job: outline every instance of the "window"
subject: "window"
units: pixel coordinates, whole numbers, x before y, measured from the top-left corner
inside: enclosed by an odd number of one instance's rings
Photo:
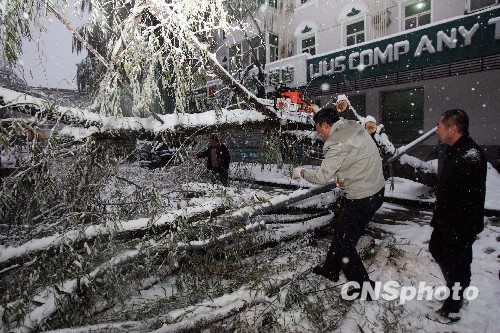
[[[314,55],[316,54],[315,47],[315,36],[310,36],[312,37],[303,38],[301,42],[301,52],[304,53],[308,53],[312,55]]]
[[[250,44],[253,49],[253,52],[251,52],[250,51],[252,60],[253,60],[255,56],[260,64],[265,64],[266,62],[266,54],[265,41],[265,37],[263,36],[256,36],[252,38],[251,37]]]
[[[499,0],[468,0],[467,3],[467,8],[468,12],[470,12],[482,9],[488,7],[496,5],[499,3]]]
[[[367,29],[366,25],[369,9],[368,5],[363,0],[353,0],[343,6],[338,15],[338,19],[341,23],[341,30],[342,34],[341,38],[342,42],[342,46],[352,46],[366,41],[366,37]]]
[[[266,3],[271,7],[277,8],[277,4],[278,0],[267,0],[269,1],[263,0],[254,0],[254,1],[258,8],[259,7],[263,5],[266,5]]]
[[[269,61],[272,62],[278,60],[278,37],[276,34],[270,33],[269,34],[269,47],[270,57]]]
[[[364,42],[365,40],[365,24],[364,20],[350,24],[346,24],[346,46],[349,46]]]
[[[309,1],[307,0],[300,0],[300,3],[303,4]]]
[[[242,52],[241,57],[242,55],[242,60],[241,62],[243,66],[249,66],[251,63],[251,45],[249,41],[246,40],[241,42],[241,46]]]
[[[298,25],[294,32],[295,41],[296,49],[297,54],[306,53],[313,55],[317,55],[316,44],[316,38],[317,24],[313,21],[305,21]]]
[[[406,144],[419,137],[424,125],[424,88],[415,88],[406,90],[382,92],[381,97],[382,122],[391,141],[395,144]]]
[[[229,47],[229,57],[231,66],[230,67],[232,72],[243,67],[249,66],[257,60],[261,64],[265,64],[267,61],[267,54],[266,50],[269,50],[269,61],[272,62],[278,60],[278,35],[269,32],[268,39],[268,44],[266,44],[266,39],[264,34],[250,38],[249,40],[245,40],[241,42]],[[224,65],[226,57],[224,57],[222,61],[223,65]]]
[[[407,6],[405,6],[404,11],[404,18],[405,16],[404,25],[405,30],[411,29],[431,23],[431,0],[421,0],[419,1]]]
[[[237,69],[241,67],[241,46],[240,44],[236,44],[230,47],[229,48],[230,70],[232,71],[236,71]]]

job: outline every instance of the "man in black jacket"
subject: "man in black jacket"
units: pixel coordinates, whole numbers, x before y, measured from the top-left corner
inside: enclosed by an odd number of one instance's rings
[[[219,143],[218,135],[212,133],[209,137],[209,145],[207,149],[194,155],[195,159],[202,158],[207,158],[207,167],[221,183],[222,185],[227,186],[228,184],[228,176],[230,161],[230,154],[228,149],[223,143]]]
[[[446,145],[446,149],[440,170],[439,180],[436,191],[436,200],[431,225],[434,229],[429,244],[429,251],[440,267],[450,291],[450,295],[438,311],[442,315],[448,317],[450,313],[458,313],[463,303],[463,292],[470,284],[471,277],[472,247],[477,234],[483,230],[484,226],[483,220],[486,183],[487,164],[484,152],[468,134],[469,120],[465,110],[453,109],[445,112],[440,116],[437,128],[437,134],[442,144]]]

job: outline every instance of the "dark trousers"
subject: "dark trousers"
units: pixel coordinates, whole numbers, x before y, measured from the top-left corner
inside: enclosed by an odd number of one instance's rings
[[[228,186],[228,170],[224,168],[220,167],[215,167],[217,168],[212,168],[211,171],[216,179],[224,186]]]
[[[323,266],[331,272],[338,272],[343,271],[345,276],[348,281],[356,281],[361,284],[365,281],[370,281],[368,274],[356,249],[357,242],[364,232],[366,226],[383,203],[384,193],[384,188],[377,193],[364,199],[345,199],[344,205],[335,229],[332,242]]]
[[[470,285],[471,276],[472,250],[472,245],[475,240],[475,235],[471,235],[465,239],[461,239],[451,238],[449,233],[443,232],[437,229],[433,229],[429,244],[429,251],[438,264],[442,272],[446,282],[447,287],[451,289],[455,283],[459,283],[462,289],[458,296],[462,297],[464,289]],[[452,304],[451,295],[445,302]],[[462,300],[454,300],[458,305]]]

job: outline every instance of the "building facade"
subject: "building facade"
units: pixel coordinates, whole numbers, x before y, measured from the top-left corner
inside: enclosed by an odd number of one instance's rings
[[[491,162],[498,163],[499,146],[498,129],[500,125],[500,0],[455,0],[449,1],[427,0],[254,0],[258,8],[247,22],[246,32],[229,36],[218,36],[217,58],[233,75],[239,75],[236,69],[251,64],[252,56],[260,57],[260,63],[265,64],[266,91],[271,93],[280,82],[303,91],[305,95],[321,106],[333,103],[339,94],[346,94],[359,114],[373,116],[385,126],[386,132],[396,145],[404,145],[435,126],[439,115],[447,109],[460,108],[468,112],[471,119],[470,134],[484,147]],[[437,144],[436,138],[428,140],[427,145]],[[259,51],[249,52],[254,45]]]

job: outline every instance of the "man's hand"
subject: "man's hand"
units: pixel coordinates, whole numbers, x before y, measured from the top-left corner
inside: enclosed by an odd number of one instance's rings
[[[292,174],[292,179],[299,179],[303,177],[304,171],[303,167],[297,167],[293,169]]]
[[[341,189],[344,190],[345,188],[345,184],[344,179],[339,178],[338,174],[336,177],[337,186]]]

